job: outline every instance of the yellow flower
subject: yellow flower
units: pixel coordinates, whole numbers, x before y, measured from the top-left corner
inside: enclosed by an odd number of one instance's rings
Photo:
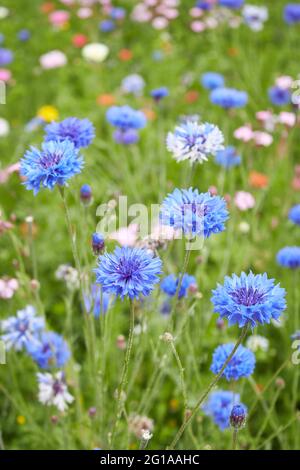
[[[26,418],[24,416],[20,415],[18,415],[16,420],[17,422],[17,424],[22,425],[24,425],[26,422]]]
[[[57,120],[59,116],[58,109],[53,106],[49,105],[45,105],[38,109],[37,116],[47,122],[51,122]]]

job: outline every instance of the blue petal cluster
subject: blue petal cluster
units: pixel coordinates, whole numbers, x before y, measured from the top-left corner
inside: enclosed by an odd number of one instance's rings
[[[106,253],[99,258],[99,266],[95,269],[96,277],[96,283],[101,284],[104,292],[110,293],[122,298],[127,297],[131,299],[143,296],[149,296],[153,289],[155,284],[159,282],[159,276],[162,271],[162,263],[159,257],[155,257],[150,253],[144,249],[127,247],[117,247],[113,253]]]
[[[116,26],[115,27],[115,23],[110,19],[104,19],[99,23],[99,27],[100,31],[105,33],[106,32],[110,32],[114,30]]]
[[[7,350],[12,348],[18,351],[28,348],[29,345],[37,342],[40,332],[44,329],[45,325],[44,319],[42,317],[36,316],[36,312],[33,306],[27,306],[25,309],[18,311],[16,316],[10,317],[0,322],[1,330],[5,333],[1,336],[1,340],[5,343]]]
[[[221,232],[225,230],[225,223],[228,218],[228,213],[225,199],[218,196],[212,196],[209,192],[205,193],[201,193],[196,189],[188,188],[190,189],[176,189],[166,197],[161,206],[160,211],[160,219],[162,224],[173,227],[174,229],[179,230],[186,234],[194,236],[203,236],[207,239],[211,234]]]
[[[86,310],[88,312],[89,312],[93,309],[94,316],[97,318],[103,313],[106,313],[108,309],[110,301],[110,296],[107,292],[102,292],[102,306],[101,303],[101,288],[102,287],[95,283],[91,285],[91,291],[89,295],[86,295],[84,299]]]
[[[232,358],[229,362],[221,376],[224,377],[229,381],[232,380],[237,380],[243,377],[249,377],[253,373],[255,366],[255,362],[256,362],[254,353],[251,350],[240,345]],[[228,357],[229,357],[234,348],[234,343],[228,343],[218,346],[213,353],[213,360],[210,369],[214,374],[218,374],[221,370]]]
[[[288,216],[290,220],[294,223],[298,225],[300,225],[300,204],[299,204],[295,206],[291,208],[291,209]]]
[[[27,346],[27,351],[29,354],[37,364],[40,367],[44,369],[55,368],[61,368],[66,364],[70,357],[70,351],[68,346],[62,336],[54,332],[43,332],[38,342],[30,342]]]
[[[237,90],[232,88],[215,88],[211,93],[210,98],[212,103],[220,106],[226,109],[237,108],[243,107],[247,104],[248,100],[248,95],[246,92]]]
[[[230,416],[232,408],[235,404],[240,402],[240,395],[229,391],[225,391],[219,390],[211,393],[202,408],[206,415],[212,417],[214,423],[218,426],[220,430],[224,431],[226,429],[230,427]]]
[[[224,83],[225,83],[223,75],[213,72],[207,72],[202,75],[201,80],[203,87],[209,90],[213,90],[217,88],[224,87]]]
[[[218,151],[215,158],[215,162],[221,166],[227,169],[237,166],[241,165],[241,156],[238,155],[234,146],[229,146],[222,150]]]
[[[169,95],[169,91],[167,87],[162,87],[154,89],[151,91],[151,95],[154,100],[158,102],[159,101],[165,97],[166,97]]]
[[[212,291],[213,295],[211,299],[214,307],[214,312],[219,313],[221,318],[227,318],[229,325],[238,324],[239,328],[249,324],[254,327],[258,324],[270,323],[271,319],[277,320],[286,307],[285,295],[286,293],[285,289],[281,288],[279,284],[275,285],[274,279],[268,279],[267,273],[255,275],[251,272],[248,275],[243,272],[239,278],[235,273],[231,277],[225,276],[224,285],[218,284],[217,288]]]
[[[234,405],[231,411],[230,418],[230,423],[233,428],[238,429],[244,426],[246,421],[247,409],[243,404],[236,404],[238,405]]]
[[[171,297],[173,297],[176,293],[178,285],[179,280],[180,279],[175,276],[172,274],[170,275],[165,277],[162,281],[160,285],[161,290]],[[186,273],[182,276],[182,280],[178,295],[178,298],[186,297],[187,295],[188,290],[191,285],[196,285],[196,280],[194,276],[189,275]]]
[[[107,121],[112,125],[119,128],[124,130],[131,129],[140,129],[146,126],[146,118],[143,112],[132,109],[130,106],[126,105],[124,106],[113,106],[109,108],[106,114]]]
[[[282,248],[277,254],[277,261],[280,266],[292,269],[298,269],[300,266],[300,247],[298,246],[289,246]]]
[[[92,123],[87,119],[79,119],[75,117],[69,117],[60,122],[53,122],[46,126],[45,129],[46,134],[45,139],[46,142],[51,141],[61,141],[68,140],[73,143],[76,148],[86,147],[90,145],[95,136],[95,129]]]
[[[273,86],[275,87],[270,88],[268,94],[269,94],[269,98],[272,103],[273,104],[279,106],[283,106],[290,103],[291,101],[291,94],[289,90],[277,86]]]
[[[14,58],[14,56],[11,50],[4,48],[0,48],[0,65],[1,67],[9,65],[13,60]]]
[[[235,9],[241,8],[244,3],[244,0],[219,0],[219,5],[222,6]]]
[[[291,4],[287,4],[284,9],[284,19],[287,24],[293,24],[299,22],[300,22],[300,3],[293,3]]]
[[[66,140],[61,142],[55,141],[43,142],[41,151],[33,146],[26,152],[20,163],[20,174],[26,178],[25,185],[27,190],[33,190],[35,195],[40,191],[41,186],[52,190],[55,185],[63,186],[66,185],[67,181],[75,175],[80,173],[84,163],[82,158],[72,142]]]

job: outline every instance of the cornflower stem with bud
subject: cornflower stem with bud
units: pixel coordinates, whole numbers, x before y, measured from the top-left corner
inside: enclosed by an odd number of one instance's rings
[[[220,371],[211,382],[203,393],[198,400],[195,406],[191,411],[190,415],[183,422],[181,426],[171,444],[168,448],[168,450],[173,450],[185,431],[187,427],[190,423],[198,411],[200,407],[216,384],[217,384],[223,373],[225,369],[233,357],[236,352],[238,348],[245,338],[248,330],[248,323],[242,329],[241,334],[236,343],[231,353],[226,360],[223,365]]]
[[[129,330],[128,341],[123,367],[120,383],[117,393],[117,414],[115,422],[113,428],[111,438],[111,447],[113,448],[115,436],[119,423],[122,413],[123,408],[125,404],[126,398],[123,397],[126,386],[128,375],[128,371],[131,354],[133,342],[134,324],[135,314],[134,305],[134,301],[130,298],[130,323]]]

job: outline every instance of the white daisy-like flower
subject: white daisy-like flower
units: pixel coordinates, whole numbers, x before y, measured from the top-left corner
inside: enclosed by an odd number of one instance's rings
[[[259,31],[263,29],[263,25],[268,19],[268,11],[267,7],[263,6],[251,5],[245,5],[243,8],[242,12],[245,23],[254,31]]]
[[[37,377],[39,382],[39,387],[38,398],[41,403],[48,406],[55,405],[59,411],[63,412],[67,409],[69,404],[73,402],[74,398],[69,392],[65,380],[64,373],[60,371],[54,374],[46,373],[37,373]]]
[[[173,153],[174,158],[179,162],[185,160],[190,160],[191,163],[202,163],[208,160],[209,155],[215,155],[220,150],[224,150],[224,138],[223,134],[217,126],[209,123],[202,123],[200,124],[194,121],[189,121],[175,128],[175,131],[168,133],[166,142],[168,150]]]
[[[247,347],[254,352],[256,352],[259,350],[263,350],[261,351],[267,352],[269,348],[269,340],[266,338],[260,335],[253,335],[249,337],[246,344]]]

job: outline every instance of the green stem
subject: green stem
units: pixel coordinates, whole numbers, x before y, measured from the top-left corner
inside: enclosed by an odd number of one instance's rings
[[[123,395],[126,387],[128,375],[128,371],[131,354],[133,342],[134,320],[135,313],[134,312],[134,304],[133,300],[130,300],[130,323],[128,341],[122,373],[120,384],[117,395],[117,415],[113,429],[112,433],[111,442],[112,449],[113,447],[115,435],[122,414],[122,410],[124,406],[126,398],[125,399]]]
[[[238,429],[234,428],[233,430],[232,443],[232,450],[237,450],[237,443]]]
[[[246,336],[248,328],[248,323],[243,328],[241,334],[234,347],[231,353],[225,362],[220,371],[211,382],[205,391],[200,397],[195,406],[192,410],[189,416],[182,424],[176,435],[168,449],[169,450],[173,450],[189,424],[199,410],[200,407],[219,380],[222,376],[225,369],[237,350],[239,346],[243,341]]]
[[[184,419],[185,419],[187,408],[187,394],[185,380],[184,373],[184,369],[180,358],[174,343],[174,341],[171,341],[171,348],[177,363],[179,371],[181,384],[182,393],[183,397],[184,409]]]

